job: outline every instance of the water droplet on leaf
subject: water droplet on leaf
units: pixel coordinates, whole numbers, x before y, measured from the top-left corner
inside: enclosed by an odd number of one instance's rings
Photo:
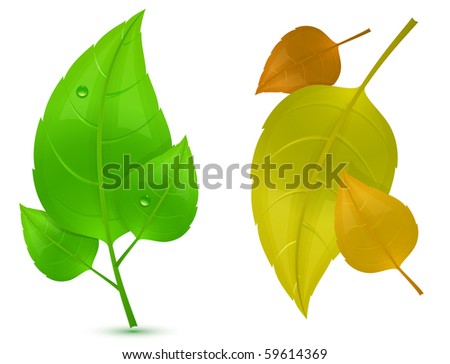
[[[139,203],[140,201],[140,205],[144,207],[148,207],[150,205],[151,201],[151,199],[149,195],[145,195],[141,197]]]
[[[83,85],[81,85],[77,88],[76,92],[77,96],[81,98],[85,98],[88,95],[89,91],[87,87]]]

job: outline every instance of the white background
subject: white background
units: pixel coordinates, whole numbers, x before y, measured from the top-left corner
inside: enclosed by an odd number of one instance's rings
[[[0,147],[1,169],[0,360],[5,363],[119,363],[125,350],[251,350],[263,353],[265,348],[327,348],[326,363],[448,363],[450,289],[449,192],[449,113],[448,30],[445,1],[366,1],[158,0],[2,1],[0,8],[1,45],[0,60]],[[147,9],[142,29],[148,71],[176,143],[187,133],[197,163],[250,163],[265,118],[284,96],[280,94],[254,95],[262,69],[273,47],[284,34],[301,25],[318,26],[337,42],[370,27],[373,32],[341,47],[342,71],[337,86],[357,87],[380,55],[411,17],[420,22],[379,71],[367,88],[369,97],[387,119],[396,135],[400,161],[391,193],[410,206],[419,225],[420,235],[417,247],[402,266],[426,293],[420,297],[397,271],[369,275],[354,271],[340,256],[333,261],[312,297],[309,318],[305,319],[281,287],[262,250],[253,221],[249,191],[237,188],[241,180],[237,178],[233,189],[201,190],[197,216],[190,231],[178,241],[166,244],[142,241],[120,268],[141,330],[130,335],[118,294],[89,271],[69,283],[53,282],[37,271],[27,253],[20,228],[19,203],[40,209],[32,181],[34,134],[53,88],[80,54],[112,28],[143,9]],[[106,250],[102,245],[95,267],[104,270],[108,268]],[[128,234],[115,248],[124,249],[132,237]]]

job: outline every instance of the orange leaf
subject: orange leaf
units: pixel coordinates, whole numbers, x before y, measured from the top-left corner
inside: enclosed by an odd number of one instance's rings
[[[370,28],[344,41],[337,44],[332,41],[327,35],[317,28],[309,26],[302,26],[290,32],[284,36],[280,42],[276,45],[268,59],[260,79],[258,88],[256,94],[263,92],[280,92],[291,93],[305,86],[318,84],[329,85],[333,85],[339,77],[341,67],[338,46],[370,32]]]
[[[406,275],[400,267],[402,263],[415,247],[418,236],[418,228],[410,209],[400,201],[389,195],[365,184],[343,172],[342,179],[348,188],[339,188],[336,205],[335,226],[338,246],[349,265],[360,271],[371,273],[391,269],[397,269],[413,286],[420,295],[424,292]]]

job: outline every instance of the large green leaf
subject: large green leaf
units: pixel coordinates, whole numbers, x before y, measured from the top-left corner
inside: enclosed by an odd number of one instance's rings
[[[34,179],[37,192],[46,211],[60,226],[72,232],[100,239],[110,244],[129,229],[121,221],[117,207],[120,190],[106,190],[101,187],[104,179],[102,172],[103,165],[114,163],[122,167],[124,155],[129,155],[133,162],[143,163],[172,148],[171,138],[164,116],[159,108],[153,88],[145,69],[140,30],[143,11],[107,33],[95,46],[90,47],[73,65],[54,91],[47,106],[44,117],[39,124],[35,142],[35,162]]]
[[[59,228],[49,217],[45,212],[27,208],[21,205],[20,208],[25,241],[27,245],[29,253],[35,263],[36,267],[49,278],[58,281],[68,281],[78,276],[91,268],[97,252],[99,244],[97,239],[90,238],[68,232]]]
[[[380,66],[392,51],[416,23],[411,21],[388,48],[359,88],[350,89],[327,86],[310,86],[299,90],[285,98],[273,111],[266,122],[254,155],[253,164],[261,166],[269,160],[276,167],[271,172],[271,181],[268,180],[267,170],[253,169],[255,180],[261,182],[252,191],[253,212],[262,244],[269,261],[274,267],[281,284],[306,317],[310,298],[330,262],[339,252],[336,242],[334,223],[338,183],[316,189],[304,185],[292,186],[288,185],[308,165],[315,165],[314,169],[333,169],[340,163],[348,163],[345,171],[366,184],[388,193],[392,183],[397,162],[397,152],[394,136],[387,122],[366,96],[365,87]],[[326,181],[325,173],[312,171],[309,176],[312,184],[318,181]],[[290,172],[284,168],[290,165],[294,167]],[[334,166],[330,166],[330,155]]]

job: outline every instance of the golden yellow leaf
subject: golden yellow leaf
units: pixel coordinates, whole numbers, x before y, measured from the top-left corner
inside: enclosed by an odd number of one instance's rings
[[[276,45],[268,59],[260,79],[258,88],[256,93],[267,92],[280,92],[291,93],[303,87],[310,85],[333,85],[339,77],[341,67],[338,46],[348,42],[365,34],[371,31],[368,29],[342,42],[338,43],[333,42],[327,35],[317,28],[309,26],[303,26],[295,29],[284,36],[280,42]]]
[[[352,177],[344,171],[342,175],[342,179],[347,187],[339,188],[336,207],[335,227],[338,247],[350,266],[360,271],[371,273],[383,271],[389,269],[397,269],[413,286],[420,295],[424,292],[412,281],[400,267],[402,263],[415,247],[418,236],[418,228],[413,215],[407,206],[395,198],[375,188],[371,187]]]

